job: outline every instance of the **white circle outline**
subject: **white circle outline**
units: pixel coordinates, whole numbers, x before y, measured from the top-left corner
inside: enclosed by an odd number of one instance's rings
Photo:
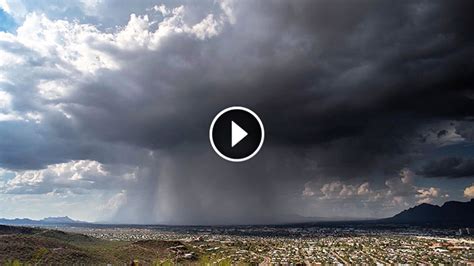
[[[250,159],[256,155],[258,153],[262,146],[264,141],[265,136],[265,132],[263,124],[261,120],[257,114],[251,110],[247,108],[240,106],[234,106],[226,108],[218,113],[214,118],[210,126],[209,133],[209,139],[212,147],[217,154],[222,158],[228,161],[235,162],[242,162]],[[231,158],[226,156],[219,151],[216,147],[213,140],[212,135],[213,130],[215,123],[219,117],[223,115],[225,113],[232,110],[240,110],[245,111],[251,114],[258,122],[262,133],[261,135],[261,139],[259,145],[255,151],[251,154],[246,157],[237,159]]]

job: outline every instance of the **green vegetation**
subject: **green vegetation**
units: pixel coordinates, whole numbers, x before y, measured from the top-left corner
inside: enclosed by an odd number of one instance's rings
[[[50,265],[93,264],[148,265],[171,265],[178,259],[182,260],[179,255],[172,248],[176,246],[181,246],[181,253],[189,252],[187,248],[183,243],[177,241],[161,241],[155,240],[137,241],[133,242],[129,241],[112,241],[102,240],[80,234],[67,233],[60,231],[54,230],[20,227],[4,226],[0,225],[0,265],[14,266],[19,265],[45,264]],[[198,257],[188,261],[191,263]]]

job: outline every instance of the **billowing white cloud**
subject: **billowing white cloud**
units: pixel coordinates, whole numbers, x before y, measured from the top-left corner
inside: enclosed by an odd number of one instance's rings
[[[432,203],[433,199],[439,197],[440,195],[440,189],[438,188],[431,187],[429,188],[421,188],[417,190],[418,195],[417,193],[416,197],[420,199],[416,202],[419,203]]]
[[[357,195],[367,195],[371,192],[369,183],[367,182],[366,182],[362,184],[358,187],[357,191]]]
[[[386,180],[383,187],[376,187],[372,188],[370,182],[361,182],[357,180],[347,181],[342,181],[338,180],[323,184],[323,180],[308,181],[305,185],[302,194],[304,201],[313,201],[315,205],[328,205],[339,208],[347,208],[348,212],[352,208],[357,208],[362,216],[357,215],[357,212],[354,213],[355,217],[361,217],[373,215],[370,209],[376,206],[379,211],[378,215],[388,216],[393,214],[415,204],[426,203],[432,203],[437,199],[442,197],[445,198],[449,196],[441,194],[441,189],[436,187],[419,187],[414,184],[415,178],[413,172],[409,169],[405,168],[400,171],[398,176]],[[354,203],[363,203],[362,206],[355,206]]]
[[[3,170],[4,174],[8,173],[14,175],[14,177],[5,182],[0,188],[0,192],[8,194],[36,194],[59,193],[82,193],[86,190],[107,190],[120,189],[137,181],[134,168],[130,168],[106,166],[95,161],[85,160],[80,161],[73,161],[66,163],[50,165],[45,169],[20,171],[15,172]]]
[[[320,191],[323,195],[319,199],[332,199],[336,198],[341,199],[349,198],[364,195],[370,194],[370,186],[368,182],[365,182],[359,185],[351,185],[345,184],[339,181],[335,181],[330,183],[325,184],[321,187]]]
[[[187,36],[200,40],[214,37],[220,32],[229,20],[222,10],[215,14],[211,13],[194,23],[187,22],[186,15],[187,9],[183,6],[168,9],[163,4],[156,12],[162,12],[164,17],[155,17],[151,18],[147,15],[139,15],[131,14],[128,23],[122,28],[104,31],[91,24],[65,20],[52,20],[43,13],[32,12],[26,14],[15,33],[0,32],[0,92],[0,121],[18,120],[40,122],[41,113],[48,113],[49,117],[60,114],[70,119],[72,115],[66,109],[77,108],[76,103],[71,102],[70,95],[77,93],[78,89],[88,82],[95,82],[95,75],[99,72],[119,70],[128,64],[128,60],[131,54],[137,55],[147,51],[157,50],[162,42],[176,36]],[[4,8],[8,7],[9,3],[3,1]],[[98,4],[93,1],[90,5]]]
[[[473,185],[466,187],[463,194],[464,194],[464,197],[469,198],[474,198],[474,183]]]
[[[316,194],[312,189],[311,185],[311,181],[310,181],[306,183],[305,183],[303,192],[302,193],[303,196],[308,197],[314,196]]]
[[[22,2],[22,1],[1,0],[0,1],[0,8],[17,19],[21,19],[21,17],[25,15],[27,11],[25,7]]]
[[[0,0],[0,8],[4,10],[5,12],[10,13],[11,11],[11,10],[6,0]]]

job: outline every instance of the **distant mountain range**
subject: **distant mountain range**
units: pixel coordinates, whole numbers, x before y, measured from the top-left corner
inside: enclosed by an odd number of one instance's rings
[[[67,216],[63,216],[65,217],[49,217],[39,220],[34,220],[26,218],[5,219],[1,218],[0,220],[0,224],[9,225],[49,225],[70,224],[76,224],[87,223],[87,222],[75,220],[72,219]]]
[[[390,218],[380,220],[380,221],[392,223],[419,224],[455,225],[459,225],[474,226],[474,199],[467,202],[449,201],[440,206],[424,203],[406,210]]]
[[[401,224],[412,224],[416,225],[427,224],[452,226],[458,225],[474,227],[474,198],[467,202],[449,201],[440,206],[424,203],[408,209],[401,212],[392,217],[378,220],[359,220],[344,218],[339,219],[335,218],[306,217],[290,215],[282,217],[280,224],[298,223],[339,222],[349,221],[354,222],[369,222]],[[6,219],[0,218],[0,224],[9,225],[58,225],[85,224],[89,222],[74,220],[67,216],[62,217],[49,217],[39,220],[34,220],[26,218]],[[272,224],[271,221],[266,222],[264,221],[259,224]]]

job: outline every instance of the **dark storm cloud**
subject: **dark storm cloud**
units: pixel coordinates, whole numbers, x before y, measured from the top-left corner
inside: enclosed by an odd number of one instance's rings
[[[446,135],[448,132],[447,130],[443,129],[444,130],[440,130],[437,134],[437,137],[440,138]]]
[[[183,142],[198,141],[207,133],[208,120],[222,108],[233,104],[251,106],[264,116],[272,140],[283,145],[317,145],[354,137],[363,147],[375,152],[390,153],[403,149],[398,142],[412,134],[418,123],[434,119],[463,119],[473,113],[472,99],[465,95],[471,90],[473,44],[464,23],[469,22],[469,2],[457,1],[450,3],[426,2],[396,3],[305,1],[293,2],[278,1],[270,3],[239,3],[236,8],[237,24],[227,27],[221,35],[205,42],[182,36],[172,37],[164,41],[159,50],[136,54],[118,53],[128,66],[122,70],[102,73],[100,79],[84,86],[69,99],[74,104],[66,107],[77,118],[82,126],[80,130],[107,141],[123,141],[150,148],[170,147]],[[360,156],[357,147],[353,155]]]
[[[466,141],[473,127],[467,122],[474,114],[472,91],[474,71],[474,41],[472,12],[474,3],[470,1],[353,2],[343,1],[280,1],[264,2],[238,1],[232,8],[232,17],[214,37],[201,39],[187,34],[174,33],[161,39],[157,49],[127,49],[105,45],[96,47],[122,64],[122,68],[96,71],[94,78],[81,80],[72,93],[57,101],[72,119],[46,117],[43,130],[55,133],[38,133],[48,155],[36,161],[33,156],[19,156],[28,152],[26,147],[16,146],[15,154],[2,161],[4,167],[30,168],[75,159],[91,159],[106,163],[110,161],[141,165],[142,182],[129,190],[127,203],[116,216],[121,220],[136,221],[160,219],[180,223],[222,223],[258,221],[299,210],[289,199],[298,197],[305,182],[312,177],[349,179],[358,177],[389,176],[423,156],[427,142],[420,139],[428,125],[450,120],[460,122],[456,130]],[[259,155],[247,163],[234,165],[220,160],[210,149],[208,141],[208,127],[214,115],[224,108],[233,105],[247,106],[259,114],[264,122],[267,134],[265,145]],[[211,12],[216,18],[224,15],[217,4],[209,4],[206,10],[193,5],[187,9],[188,21],[198,21]],[[36,104],[25,97],[15,105],[34,110]],[[34,139],[38,131],[28,129],[26,139]],[[157,152],[156,158],[147,158],[147,151]],[[467,161],[461,161],[459,165],[447,164],[452,171]],[[427,169],[425,176],[430,176],[437,171]],[[459,174],[468,172],[470,162]],[[37,147],[38,141],[31,141],[29,145]]]
[[[416,174],[419,174],[428,177],[442,177],[453,178],[470,177],[474,177],[474,158],[449,157],[438,160],[434,160],[429,162],[421,168],[421,170]]]
[[[472,117],[470,117],[464,121],[460,122],[456,127],[456,132],[464,138],[469,141],[474,141],[474,123]]]
[[[471,21],[468,1],[395,3],[306,1],[291,2],[277,1],[270,3],[238,3],[236,10],[237,24],[226,27],[222,34],[205,42],[182,36],[167,39],[158,51],[123,56],[128,66],[119,72],[103,73],[99,88],[95,82],[84,87],[70,98],[79,105],[70,106],[68,110],[78,118],[84,131],[103,139],[129,142],[149,148],[169,148],[182,143],[205,142],[209,122],[214,114],[228,105],[243,105],[254,109],[264,117],[271,144],[291,147],[324,145],[344,154],[345,161],[368,166],[375,156],[398,156],[408,152],[411,139],[420,125],[440,119],[462,120],[474,112],[471,98],[466,95],[472,89],[473,59],[474,52],[473,43],[465,23]],[[367,152],[373,155],[362,161],[361,154]]]

